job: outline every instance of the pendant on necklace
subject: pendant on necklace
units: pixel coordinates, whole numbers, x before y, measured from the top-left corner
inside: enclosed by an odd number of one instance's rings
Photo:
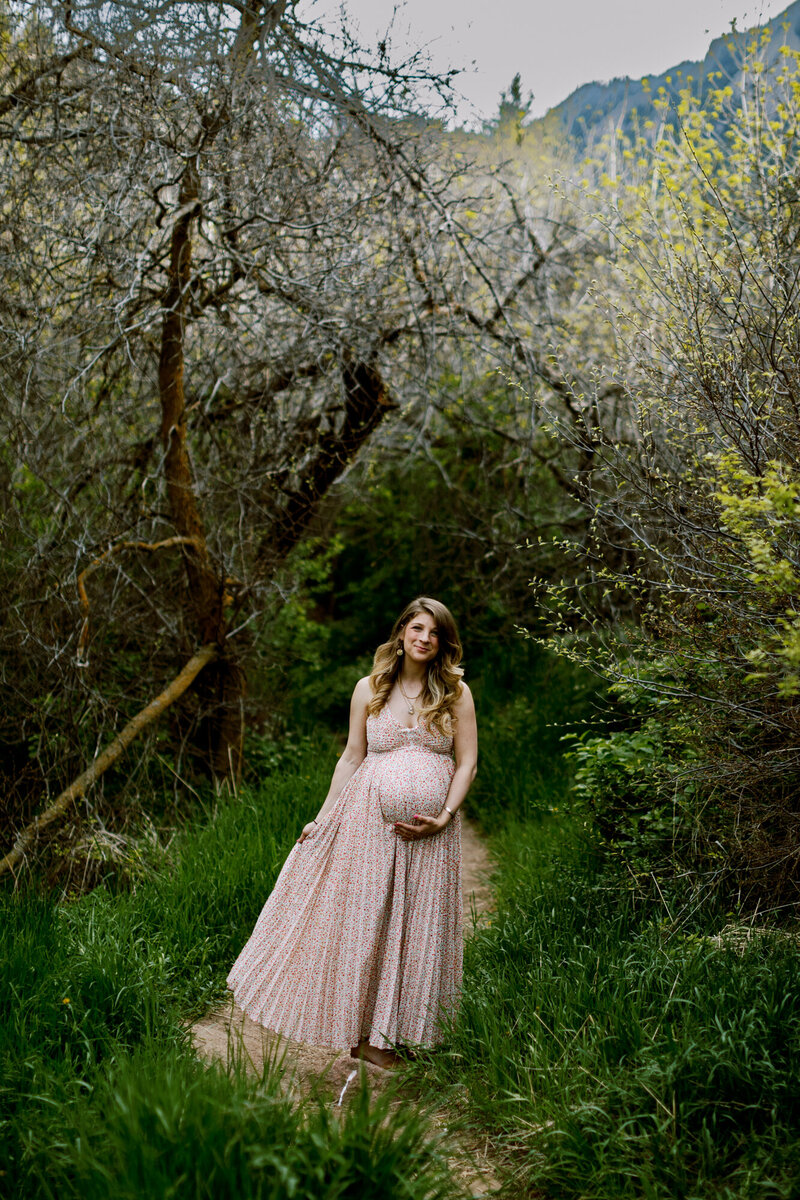
[[[415,710],[412,704],[408,709],[409,714],[414,714]]]

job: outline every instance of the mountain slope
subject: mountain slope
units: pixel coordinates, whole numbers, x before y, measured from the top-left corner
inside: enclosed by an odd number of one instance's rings
[[[586,144],[612,126],[629,127],[634,112],[640,122],[655,118],[654,95],[677,102],[681,90],[688,86],[702,95],[710,87],[734,81],[741,75],[741,64],[753,42],[764,40],[759,58],[767,65],[774,63],[784,45],[793,50],[800,50],[800,0],[796,0],[780,14],[763,25],[746,30],[734,30],[713,40],[706,55],[702,61],[684,61],[662,74],[636,79],[622,77],[606,82],[593,82],[582,85],[543,118],[551,122],[556,117],[575,142]],[[723,78],[709,83],[709,76],[721,71]]]

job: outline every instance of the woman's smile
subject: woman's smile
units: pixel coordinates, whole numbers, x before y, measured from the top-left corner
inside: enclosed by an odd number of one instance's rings
[[[433,619],[427,614],[417,614],[406,628],[404,636],[405,649],[412,657],[430,659],[438,653],[439,641],[439,632]]]

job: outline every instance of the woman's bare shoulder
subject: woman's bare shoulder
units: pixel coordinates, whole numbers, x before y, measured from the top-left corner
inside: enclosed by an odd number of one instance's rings
[[[474,712],[474,702],[471,690],[466,682],[461,681],[461,688],[459,696],[454,705],[455,714],[462,714],[470,711]]]
[[[367,703],[372,696],[372,688],[370,682],[370,676],[363,676],[356,684],[353,693],[353,702]]]

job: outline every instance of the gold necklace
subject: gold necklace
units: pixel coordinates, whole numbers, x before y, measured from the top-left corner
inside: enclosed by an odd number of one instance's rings
[[[413,715],[415,712],[414,704],[405,691],[399,676],[398,674],[397,681],[398,685],[408,707],[409,714]],[[413,702],[417,700],[424,690],[424,685],[413,699]]]

